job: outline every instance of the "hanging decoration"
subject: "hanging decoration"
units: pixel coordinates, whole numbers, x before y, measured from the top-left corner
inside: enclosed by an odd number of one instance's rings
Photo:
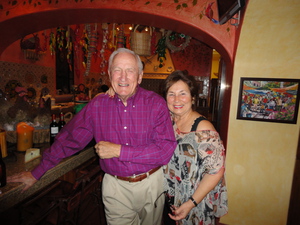
[[[184,50],[189,44],[191,39],[191,37],[183,34],[179,34],[174,32],[170,30],[169,30],[166,35],[165,43],[168,48],[169,49],[170,49],[172,53]],[[182,41],[184,39],[186,40],[181,44],[178,46],[176,46],[171,43],[171,41],[175,41],[178,40]]]
[[[55,35],[53,31],[51,31],[50,36],[49,43],[50,53],[52,57],[53,57],[56,51],[55,48],[56,50],[56,40]]]
[[[78,25],[76,25],[76,27],[74,31],[74,35],[75,39],[73,42],[74,56],[74,67],[75,73],[77,76],[78,78],[80,75],[80,70],[78,65],[80,64],[80,60],[78,56],[79,56],[79,51],[81,40],[79,32],[80,30],[80,26]]]
[[[67,56],[66,54],[67,62],[68,62],[70,71],[72,71],[72,48],[73,50],[72,42],[70,34],[70,26],[68,26],[68,28],[66,32],[66,47],[65,47],[67,50]]]
[[[87,57],[88,49],[89,41],[87,31],[87,25],[85,25],[80,43],[80,44],[82,47],[83,58],[82,63],[83,67],[86,68],[87,61]]]
[[[90,40],[89,49],[89,50],[94,57],[95,61],[97,60],[98,51],[97,48],[98,42],[98,38],[97,25],[95,22],[95,26],[94,28],[91,32]]]
[[[131,50],[135,52],[137,54],[141,56],[150,56],[151,54],[151,43],[152,29],[150,26],[148,30],[147,28],[146,30],[144,26],[141,26],[141,29],[139,29],[137,28],[141,25],[137,24],[131,33],[131,42],[130,47],[131,45]],[[138,31],[140,30],[143,32]]]
[[[56,45],[58,50],[61,51],[62,51],[62,49],[64,46],[64,42],[65,34],[64,36],[65,31],[64,28],[60,27],[58,27],[56,31]]]
[[[40,59],[40,57],[44,52],[41,47],[40,44],[40,39],[37,32],[37,34],[33,34],[32,33],[33,37],[26,39],[22,38],[20,41],[20,46],[24,53],[24,55],[26,59],[35,60],[35,61]]]
[[[151,55],[154,55],[156,52],[156,40],[157,36],[156,35],[155,28],[153,28],[153,32],[151,38]]]
[[[85,29],[83,33],[82,43],[83,59],[83,65],[86,70],[84,74],[86,76],[88,76],[90,71],[91,61],[92,52],[90,51],[89,50],[90,41],[91,33],[91,28],[90,24],[86,24],[85,27]]]
[[[105,71],[104,70],[107,64],[107,60],[105,58],[105,51],[108,47],[108,33],[109,35],[108,29],[108,25],[107,23],[103,23],[102,26],[103,38],[102,43],[102,47],[100,51],[100,55],[101,61],[100,65],[101,71],[101,75],[105,75]]]
[[[115,23],[113,23],[113,26],[109,36],[109,40],[110,40],[108,43],[108,47],[112,52],[114,51],[116,46],[115,42],[115,38],[116,32]]]
[[[124,46],[124,24],[122,24],[119,31],[117,39],[117,48],[123,48]]]
[[[159,68],[162,68],[165,64],[164,65],[164,60],[166,60],[166,36],[164,34],[164,30],[162,29],[161,31],[163,35],[162,36],[158,41],[156,48],[156,52],[158,56],[157,55],[157,59],[159,62]]]

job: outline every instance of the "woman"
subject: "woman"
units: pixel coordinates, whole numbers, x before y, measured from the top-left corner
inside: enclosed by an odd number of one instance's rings
[[[225,151],[219,136],[214,127],[209,121],[195,110],[195,104],[198,95],[195,81],[192,77],[181,71],[175,71],[165,80],[165,94],[168,106],[172,116],[173,122],[173,126],[178,145],[169,163],[165,166],[164,173],[166,178],[164,185],[166,194],[166,198],[171,206],[171,212],[167,215],[174,221],[178,221],[177,224],[191,225],[196,224],[210,225],[215,224],[215,219],[226,214],[228,209],[227,204],[227,193],[224,180],[224,171]],[[165,224],[171,224],[171,222],[165,219]]]

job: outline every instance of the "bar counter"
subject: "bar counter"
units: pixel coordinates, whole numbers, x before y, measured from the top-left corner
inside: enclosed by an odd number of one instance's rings
[[[96,156],[96,154],[93,147],[87,147],[79,153],[64,159],[55,167],[45,173],[43,177],[31,187],[27,190],[23,192],[22,191],[25,185],[26,184],[20,183],[7,183],[5,187],[0,187],[0,213],[12,207],[21,202],[28,197],[33,195],[40,190],[59,178],[68,172],[74,169],[87,161],[92,158]],[[39,164],[40,158],[35,159],[25,164],[24,161],[25,153],[19,152],[14,152],[15,157],[16,155],[16,160],[12,160],[4,157],[4,161],[6,165],[7,177],[23,171],[31,171],[35,166]],[[40,149],[41,153],[50,145],[43,145]]]

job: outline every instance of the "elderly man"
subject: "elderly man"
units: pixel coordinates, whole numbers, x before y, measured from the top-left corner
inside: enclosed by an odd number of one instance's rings
[[[61,159],[72,155],[81,150],[94,138],[96,142],[95,149],[100,158],[101,169],[106,172],[103,181],[103,199],[108,225],[136,225],[140,224],[147,225],[156,225],[161,224],[164,199],[163,194],[163,172],[161,167],[169,162],[176,146],[176,142],[173,131],[169,112],[163,98],[153,92],[145,90],[138,85],[142,82],[143,70],[143,65],[138,55],[128,49],[120,48],[110,55],[108,71],[112,87],[116,94],[114,98],[104,95],[99,95],[92,100],[61,130],[52,146],[44,152],[42,162],[30,172],[24,172],[13,177],[8,178],[8,182],[24,182],[27,189],[40,179],[44,173],[59,163]]]

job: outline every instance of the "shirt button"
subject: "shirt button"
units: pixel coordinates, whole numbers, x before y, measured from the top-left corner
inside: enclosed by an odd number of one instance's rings
[[[124,112],[128,112],[127,111],[125,108]]]
[[[125,125],[124,129],[128,129],[127,128]]]
[[[127,142],[126,145],[129,145]]]
[[[133,108],[135,108],[135,105],[133,105]]]

